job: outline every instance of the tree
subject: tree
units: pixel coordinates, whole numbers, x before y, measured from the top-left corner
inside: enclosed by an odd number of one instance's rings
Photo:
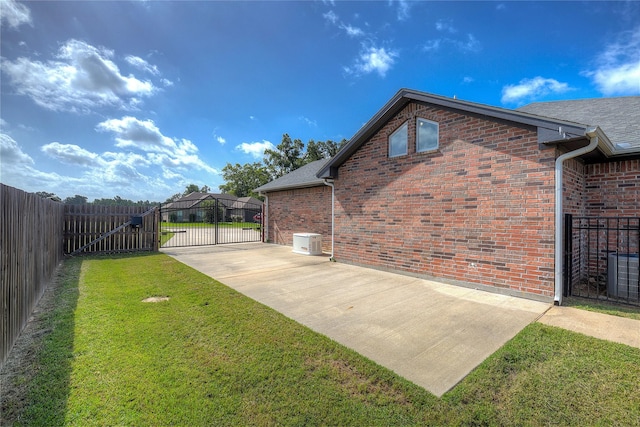
[[[274,149],[267,149],[264,153],[264,159],[265,165],[272,179],[280,177],[304,165],[303,154],[304,144],[300,139],[291,140],[290,136],[284,133],[280,144]]]
[[[68,197],[64,199],[64,203],[67,204],[77,205],[86,204],[88,203],[88,199],[86,196],[76,195],[72,197]]]
[[[317,160],[326,159],[333,157],[346,142],[347,142],[345,138],[339,143],[331,140],[314,142],[314,140],[310,140],[307,144],[306,148],[306,152],[304,158],[304,164],[309,163]]]
[[[199,192],[200,190],[200,188],[195,184],[189,184],[188,186],[187,184],[185,191],[183,192],[183,196],[186,196],[194,192]]]
[[[166,199],[165,204],[167,204],[175,201],[183,197],[183,194],[181,193],[175,193],[175,194]]]
[[[200,205],[205,211],[205,222],[212,224],[220,222],[224,222],[224,210],[222,204],[218,204],[217,210],[216,207],[216,200],[204,200]]]
[[[220,191],[240,197],[244,197],[249,196],[262,199],[259,195],[253,192],[254,189],[263,185],[270,181],[270,175],[265,166],[258,162],[241,165],[237,163],[233,165],[229,163],[222,169],[223,179],[225,180],[225,184],[219,186]]]

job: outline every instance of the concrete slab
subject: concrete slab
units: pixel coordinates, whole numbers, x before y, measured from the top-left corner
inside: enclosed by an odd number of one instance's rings
[[[256,300],[358,352],[439,396],[452,388],[487,357],[550,308],[549,304],[454,286],[427,280],[329,261],[327,256],[307,256],[292,253],[291,248],[277,245],[253,243],[190,248],[162,249],[165,253]]]
[[[555,306],[540,319],[540,322],[549,325],[558,327],[602,339],[620,343],[635,347],[640,349],[640,321],[632,319],[625,318],[587,311],[570,307]]]

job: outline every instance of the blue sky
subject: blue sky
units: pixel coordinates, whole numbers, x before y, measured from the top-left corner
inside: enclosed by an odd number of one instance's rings
[[[278,145],[284,133],[304,141],[349,138],[402,87],[511,109],[535,101],[640,95],[640,2],[526,2],[290,1],[286,2],[78,1],[21,2],[1,0],[1,95],[0,126],[1,182],[28,191],[50,191],[63,198],[79,194],[92,199],[119,196],[127,199],[162,201],[191,183],[210,186],[214,192],[223,181],[220,170],[228,163],[260,162],[264,148]]]

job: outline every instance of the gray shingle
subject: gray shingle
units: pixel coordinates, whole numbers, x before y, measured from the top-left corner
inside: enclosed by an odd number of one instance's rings
[[[622,148],[637,148],[640,152],[640,96],[622,97],[587,99],[531,103],[516,110],[546,117],[571,121],[593,126],[599,126],[614,144]]]
[[[318,179],[316,175],[328,160],[329,159],[322,159],[307,164],[289,173],[254,190],[254,191],[264,193],[289,189],[309,187],[324,185],[324,179]]]

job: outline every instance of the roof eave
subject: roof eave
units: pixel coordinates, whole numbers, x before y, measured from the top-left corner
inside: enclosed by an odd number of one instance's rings
[[[422,102],[513,122],[534,126],[538,129],[538,143],[545,143],[562,139],[584,136],[587,129],[586,125],[538,116],[532,114],[454,99],[415,91],[404,88],[396,93],[351,139],[329,162],[322,167],[316,176],[323,179],[336,178],[338,167],[356,151],[362,143],[372,136],[389,119],[411,101]]]

